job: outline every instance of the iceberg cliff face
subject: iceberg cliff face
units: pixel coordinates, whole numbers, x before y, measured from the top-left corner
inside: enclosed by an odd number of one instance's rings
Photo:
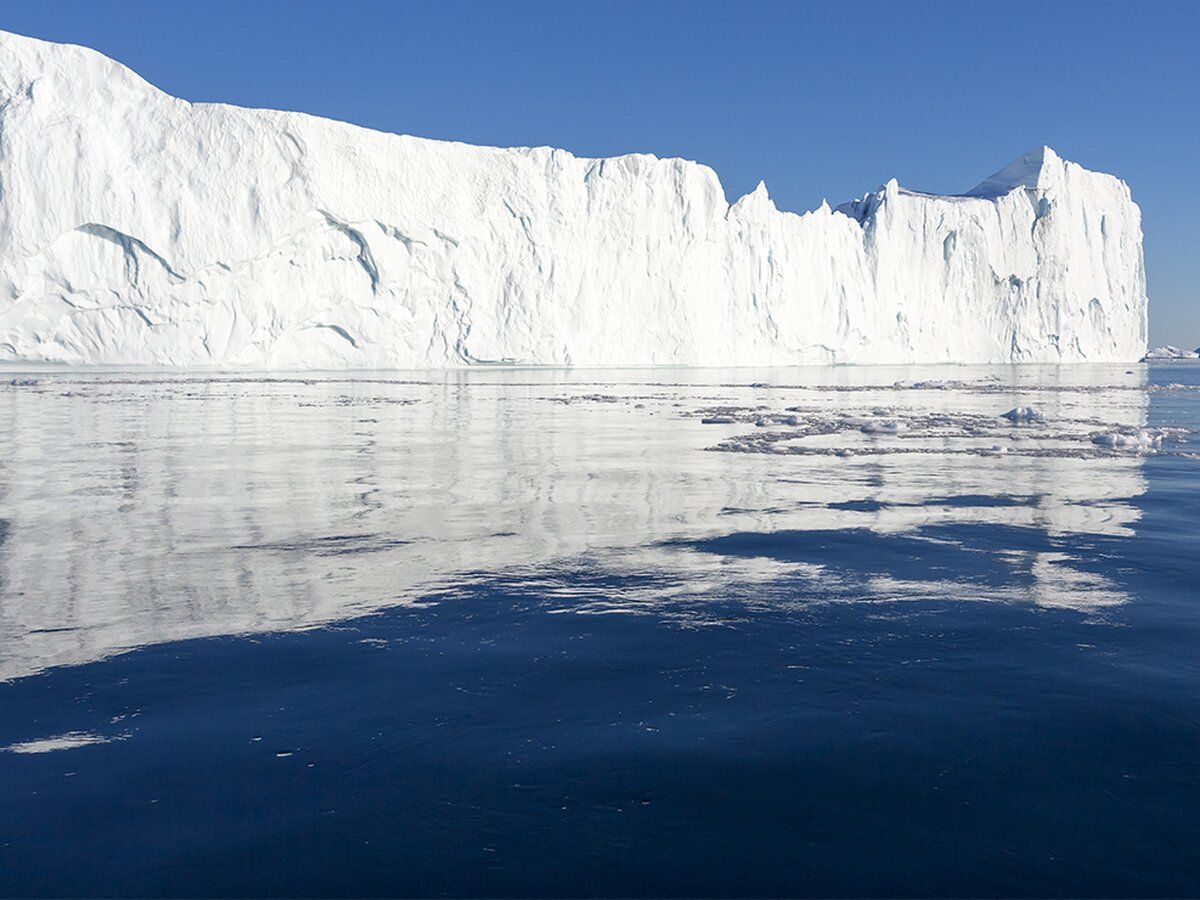
[[[1063,160],[1047,148],[1028,154],[961,197],[905,191],[894,181],[852,203],[798,215],[776,210],[763,185],[730,206],[714,171],[693,162],[642,155],[594,160],[547,148],[496,149],[386,134],[301,114],[187,102],[165,95],[126,68],[94,51],[0,33],[0,360],[267,367],[421,367],[496,362],[583,365],[668,364],[738,365],[892,362],[1040,362],[1139,359],[1146,351],[1146,298],[1139,211],[1123,182]]]

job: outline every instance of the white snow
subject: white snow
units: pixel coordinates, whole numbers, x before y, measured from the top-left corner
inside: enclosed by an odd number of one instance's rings
[[[1170,345],[1164,345],[1152,349],[1144,356],[1143,360],[1164,359],[1189,359],[1200,358],[1200,351],[1189,351]]]
[[[488,148],[388,134],[296,113],[186,102],[164,94],[121,65],[89,49],[0,34],[0,360],[263,367],[422,367],[487,363],[572,365],[1134,361],[1146,352],[1146,297],[1139,212],[1124,182],[1065,161],[1047,147],[1026,155],[961,197],[903,190],[895,180],[836,211],[825,205],[802,216],[777,210],[764,185],[730,205],[714,171],[694,162],[640,154],[588,160],[553,148]]]

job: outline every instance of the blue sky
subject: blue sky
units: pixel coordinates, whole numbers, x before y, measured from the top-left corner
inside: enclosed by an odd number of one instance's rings
[[[496,145],[554,145],[592,156],[638,151],[696,159],[716,169],[731,200],[764,179],[779,207],[799,211],[859,195],[893,176],[906,186],[932,191],[961,192],[1026,150],[1047,143],[1068,158],[1126,179],[1142,209],[1151,304],[1151,340],[1198,346],[1200,339],[1200,3],[925,3],[491,2],[390,3],[384,2],[63,2],[0,6],[0,27],[28,35],[95,46],[179,97],[306,111],[389,131]]]

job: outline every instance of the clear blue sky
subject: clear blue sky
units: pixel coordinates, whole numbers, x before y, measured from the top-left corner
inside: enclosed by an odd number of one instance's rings
[[[0,5],[0,28],[43,38],[87,44],[129,65],[160,88],[183,98],[305,111],[394,132],[496,145],[554,145],[591,157],[637,151],[696,159],[716,168],[731,200],[764,179],[779,207],[799,211],[859,195],[893,176],[908,187],[945,192],[963,191],[1025,150],[1047,143],[1068,158],[1126,179],[1143,211],[1153,343],[1200,343],[1200,2],[885,3],[533,2],[212,2],[61,2]]]

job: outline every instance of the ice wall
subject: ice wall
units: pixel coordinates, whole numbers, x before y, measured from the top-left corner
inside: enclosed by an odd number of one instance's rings
[[[853,203],[797,215],[777,210],[763,186],[730,205],[713,170],[692,162],[638,154],[598,161],[547,148],[496,149],[386,134],[301,114],[185,102],[164,94],[121,65],[91,50],[0,33],[0,361],[268,367],[420,367],[502,362],[562,365],[997,362],[1140,359],[1146,349],[1146,297],[1139,212],[1124,182],[1063,160],[1047,147],[1025,156],[963,196],[938,196],[903,190],[895,181]]]

